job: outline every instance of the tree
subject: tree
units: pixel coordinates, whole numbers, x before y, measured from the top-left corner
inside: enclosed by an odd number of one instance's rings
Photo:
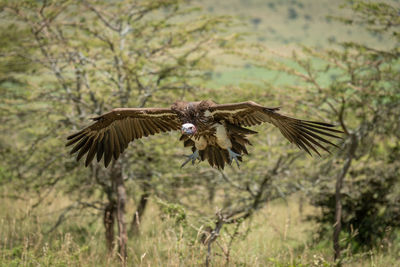
[[[107,244],[110,253],[117,241],[119,256],[125,263],[127,235],[125,208],[128,199],[126,184],[127,177],[143,177],[150,181],[152,173],[137,164],[141,158],[151,159],[141,144],[134,144],[135,148],[125,154],[107,170],[96,164],[91,164],[87,170],[70,158],[65,157],[66,151],[58,148],[64,146],[64,137],[70,132],[86,125],[89,117],[120,106],[142,107],[150,103],[154,105],[164,105],[199,88],[204,77],[203,66],[208,63],[206,56],[211,49],[218,48],[221,41],[230,41],[219,34],[220,28],[228,22],[225,18],[194,15],[196,10],[178,0],[164,1],[120,1],[116,3],[107,1],[26,1],[4,1],[2,6],[7,25],[28,33],[20,45],[7,53],[9,57],[24,60],[34,65],[36,70],[19,77],[25,94],[20,102],[25,104],[29,101],[31,105],[19,109],[20,113],[15,114],[11,124],[22,128],[13,137],[16,145],[9,144],[10,153],[4,154],[7,168],[27,192],[35,187],[40,200],[36,205],[53,191],[55,187],[73,195],[76,200],[72,207],[93,207],[103,212]],[[145,197],[149,193],[148,182],[140,183]],[[118,226],[118,237],[115,242],[114,225]],[[71,207],[67,207],[60,218],[65,218],[66,212],[70,212]],[[145,209],[142,203],[138,208],[138,214]],[[159,157],[163,151],[156,151]],[[8,107],[15,107],[13,102]]]
[[[399,183],[398,164],[390,161],[392,155],[386,151],[394,151],[398,144],[393,138],[399,138],[400,92],[400,76],[398,70],[400,51],[396,45],[386,48],[376,48],[357,42],[338,43],[338,49],[320,50],[304,48],[301,55],[294,53],[293,59],[296,65],[291,67],[283,63],[269,62],[276,70],[283,71],[300,79],[300,85],[290,88],[299,92],[304,92],[305,104],[312,108],[324,113],[325,117],[339,122],[345,134],[339,152],[321,163],[312,175],[314,184],[318,185],[313,198],[314,205],[325,208],[319,222],[334,225],[333,236],[334,259],[340,262],[341,256],[340,235],[344,227],[349,234],[355,227],[361,247],[374,230],[376,236],[382,236],[385,232],[386,227],[398,227],[398,199],[389,196],[395,191],[394,185]],[[360,25],[369,31],[382,36],[390,43],[396,44],[400,41],[399,32],[400,21],[397,8],[388,4],[358,1],[348,1],[346,6],[351,8],[354,13],[352,18],[336,18],[345,23]],[[383,213],[385,219],[379,220],[383,225],[374,229],[364,227],[366,220],[375,220],[378,213]],[[383,168],[386,173],[364,172],[373,164],[377,168]],[[368,198],[375,190],[380,199]],[[336,175],[335,186],[330,182]],[[369,205],[363,201],[374,201]],[[346,182],[349,175],[352,179]],[[342,220],[345,213],[346,221]],[[363,211],[362,217],[358,212]]]

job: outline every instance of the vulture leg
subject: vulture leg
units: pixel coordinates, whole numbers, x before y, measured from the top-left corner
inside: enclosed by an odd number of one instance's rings
[[[181,168],[185,166],[189,161],[192,161],[193,166],[196,160],[199,156],[199,151],[196,149],[192,155],[188,156],[187,155],[188,159],[181,165]]]
[[[233,161],[234,159],[237,165],[239,169],[240,165],[239,167],[238,157],[242,156],[240,154],[236,153],[229,148],[227,148],[227,149],[229,153],[229,155],[230,165]]]

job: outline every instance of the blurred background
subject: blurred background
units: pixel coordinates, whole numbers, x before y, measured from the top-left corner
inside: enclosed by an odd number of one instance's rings
[[[397,266],[400,262],[400,59],[400,2],[355,0],[268,0],[192,1],[170,0],[89,0],[85,1],[65,0],[0,0],[0,7],[0,266],[111,266],[115,265],[142,266]],[[223,171],[211,168],[206,162],[179,168],[189,151],[180,144],[178,133],[161,134],[133,142],[119,159],[105,169],[102,163],[92,163],[86,168],[71,155],[65,145],[67,136],[91,123],[89,119],[117,107],[168,107],[177,100],[195,101],[204,99],[225,103],[251,100],[266,106],[280,106],[283,113],[302,119],[323,121],[335,124],[343,132],[343,139],[334,141],[338,147],[321,156],[311,157],[284,139],[272,125],[253,127],[260,134],[251,137],[252,146],[239,168],[229,166]]]

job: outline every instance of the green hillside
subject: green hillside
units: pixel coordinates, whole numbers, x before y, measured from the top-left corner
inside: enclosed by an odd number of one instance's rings
[[[234,28],[236,33],[245,33],[244,43],[259,43],[275,53],[282,55],[291,55],[292,51],[300,51],[302,46],[309,46],[321,49],[336,47],[339,42],[356,42],[365,44],[371,47],[387,49],[395,46],[396,42],[394,38],[390,40],[379,35],[366,31],[363,27],[352,25],[346,25],[330,17],[351,17],[351,12],[347,9],[340,7],[346,2],[341,0],[309,0],[305,1],[297,0],[240,0],[218,1],[201,0],[194,3],[204,9],[206,14],[230,15],[236,19],[240,25]],[[252,83],[261,84],[265,82],[279,85],[292,83],[293,79],[282,73],[254,67],[244,61],[234,68],[227,66],[219,66],[214,74],[212,79],[208,85],[214,88],[227,85],[238,85],[242,83]],[[237,65],[234,59],[224,57],[226,62]],[[400,6],[400,0],[384,1]],[[272,56],[269,52],[262,53],[262,56]]]
[[[356,27],[349,25],[344,25],[337,21],[333,20],[328,16],[351,16],[351,11],[339,7],[345,2],[341,0],[265,0],[238,0],[218,1],[200,0],[199,5],[212,14],[229,14],[238,18],[239,20],[247,25],[241,28],[245,31],[254,34],[248,39],[251,41],[258,41],[263,43],[272,49],[281,51],[287,49],[292,49],[300,45],[320,47],[326,47],[331,46],[333,42],[355,41],[367,44],[374,47],[389,47],[395,45],[395,40],[383,40],[382,37],[369,33],[361,27]],[[391,1],[400,6],[400,1]]]

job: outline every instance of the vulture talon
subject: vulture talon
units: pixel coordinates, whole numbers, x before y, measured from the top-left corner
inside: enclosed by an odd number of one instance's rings
[[[189,161],[192,161],[192,164],[193,166],[196,160],[199,156],[199,151],[196,149],[194,153],[188,156],[187,157],[186,155],[187,159],[181,166],[181,168],[185,166]]]
[[[228,147],[229,157],[230,163],[231,165],[234,159],[236,163],[238,167],[239,169],[240,167],[239,162],[237,157],[241,156],[241,155],[233,151],[229,148]]]

